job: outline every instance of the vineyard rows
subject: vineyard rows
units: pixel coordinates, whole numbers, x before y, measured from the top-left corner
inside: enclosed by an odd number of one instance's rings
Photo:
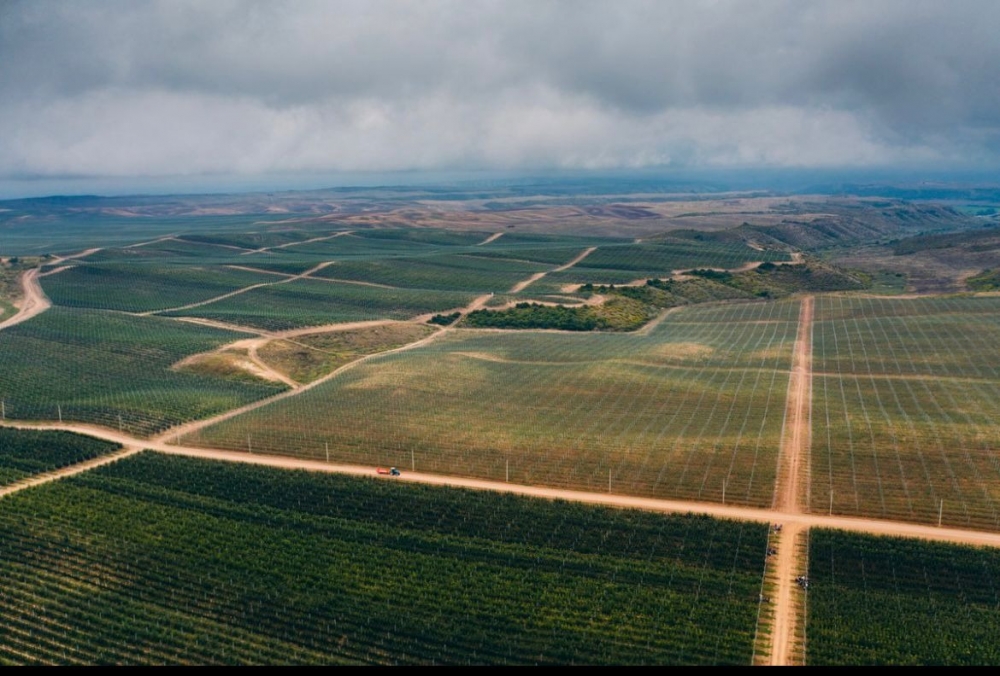
[[[44,431],[28,431],[5,428],[0,428],[0,487],[26,478],[82,462],[86,460],[110,453],[118,449],[117,445],[81,435],[64,432]]]
[[[807,636],[807,664],[812,665],[926,665],[975,666],[1000,665],[1000,550],[966,547],[898,538],[876,537],[815,528],[810,534]]]
[[[251,383],[172,370],[172,365],[189,355],[210,350],[246,335],[153,317],[139,317],[111,312],[54,307],[31,321],[0,331],[0,352],[4,360],[0,375],[0,395],[4,416],[9,419],[83,421],[139,435],[149,434],[170,426],[217,413],[281,392],[285,387],[264,383]]]
[[[818,298],[814,329],[813,444],[811,507],[815,511],[927,522],[997,530],[1000,524],[1000,367],[996,358],[996,347],[1000,342],[1000,300],[993,298],[943,298],[912,300],[831,298]]]
[[[371,465],[385,464],[436,472],[533,484],[662,497],[721,500],[764,507],[771,502],[791,348],[796,332],[797,302],[692,308],[674,313],[649,335],[464,332],[452,334],[421,348],[373,359],[310,391],[236,417],[181,439],[185,444],[312,458]]]
[[[767,536],[766,526],[687,516],[667,516],[454,490],[231,465],[147,453],[4,500],[0,520],[0,664],[323,663],[423,664],[427,663],[750,664]]]

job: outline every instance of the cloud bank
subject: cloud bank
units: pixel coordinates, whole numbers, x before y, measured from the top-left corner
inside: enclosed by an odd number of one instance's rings
[[[1000,3],[991,1],[887,0],[740,0],[591,2],[587,0],[439,0],[403,1],[255,0],[104,0],[99,3],[52,0],[7,0],[0,13],[0,178],[67,176],[265,175],[273,173],[472,169],[628,168],[658,166],[734,167],[975,166],[1000,164]]]

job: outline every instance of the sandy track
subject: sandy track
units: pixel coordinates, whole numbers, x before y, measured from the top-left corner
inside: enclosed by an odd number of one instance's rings
[[[144,446],[140,445],[127,445],[124,449],[70,466],[28,478],[0,488],[0,498],[36,486],[55,481],[91,470],[127,457],[143,450]]]
[[[566,270],[574,266],[595,251],[598,247],[592,247],[585,250],[569,262],[563,265],[546,272],[535,273],[527,279],[517,283],[507,292],[513,294],[522,291],[530,285],[552,272],[557,272]]]
[[[245,252],[240,255],[249,255],[263,253],[274,250],[300,245],[329,240],[338,237],[353,234],[353,231],[341,231],[331,235],[312,238],[307,240],[291,242],[270,247],[263,247],[259,249],[251,250]]]
[[[44,293],[38,281],[40,271],[37,267],[24,272],[21,277],[21,285],[25,296],[15,305],[19,308],[16,314],[0,323],[0,330],[22,323],[44,312],[52,306],[51,302]]]
[[[278,281],[255,284],[202,301],[172,308],[167,308],[139,313],[135,313],[139,316],[146,316],[155,315],[160,313],[181,311],[195,308],[210,304],[252,291],[259,288],[284,284],[304,278],[332,264],[332,261],[328,261],[319,264],[308,270],[300,274],[286,277]]]
[[[1000,532],[977,531],[902,522],[777,511],[773,509],[745,507],[688,501],[636,497],[616,494],[557,489],[418,472],[404,472],[402,476],[391,480],[459,487],[602,505],[631,508],[667,513],[693,513],[728,519],[768,523],[782,523],[784,534],[815,527],[836,529],[866,534],[908,537],[947,543],[1000,547]],[[376,476],[374,467],[328,463],[282,456],[274,456],[168,444],[164,437],[174,436],[172,432],[152,440],[144,440],[106,428],[82,424],[38,423],[4,421],[0,426],[22,429],[38,429],[71,431],[118,443],[129,448],[139,447],[170,454],[305,470],[371,476]]]
[[[811,335],[814,312],[814,297],[808,296],[801,300],[798,329],[786,402],[786,408],[780,453],[780,464],[775,495],[775,508],[784,511],[801,512],[800,497],[802,490],[802,475],[807,473],[807,468],[811,431],[812,347]]]
[[[501,231],[493,234],[477,244],[477,246],[482,246],[490,243],[498,239],[503,236],[504,232]]]
[[[814,297],[806,296],[801,300],[798,328],[786,401],[786,407],[774,501],[775,509],[785,513],[798,514],[802,512],[801,497],[808,472],[811,432],[812,362],[812,328],[814,312]],[[770,633],[772,640],[769,664],[776,666],[791,665],[798,650],[796,637],[799,621],[799,591],[794,581],[795,573],[804,563],[798,559],[798,543],[802,535],[801,524],[793,524],[786,529],[778,547],[776,573],[778,584],[773,622]]]

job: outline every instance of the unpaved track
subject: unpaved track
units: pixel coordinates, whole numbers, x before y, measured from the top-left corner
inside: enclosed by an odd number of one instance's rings
[[[85,472],[130,456],[139,452],[146,447],[142,445],[126,445],[124,449],[70,466],[28,478],[0,488],[0,498],[33,487]]]
[[[549,271],[537,273],[526,279],[514,285],[508,292],[512,294],[520,292],[530,285],[552,272],[558,272],[566,270],[574,266],[595,251],[598,247],[590,247],[582,252],[572,260],[565,264]]]
[[[800,513],[796,514],[767,509],[678,500],[671,500],[530,486],[444,475],[404,472],[402,476],[392,480],[477,489],[594,504],[631,508],[668,513],[691,513],[729,519],[767,523],[783,523],[783,534],[815,527],[837,529],[859,533],[908,537],[947,543],[1000,547],[1000,532],[976,531],[911,523]],[[374,467],[328,463],[282,456],[273,456],[169,444],[164,438],[146,440],[106,428],[83,424],[37,423],[4,421],[0,426],[20,429],[61,430],[79,433],[118,443],[129,448],[144,448],[170,454],[304,470],[376,476]],[[783,542],[793,540],[785,535]]]
[[[788,514],[800,514],[802,510],[801,498],[807,482],[811,435],[812,362],[812,328],[814,312],[814,297],[806,296],[801,300],[798,328],[793,357],[793,364],[789,380],[774,502],[775,510]],[[801,592],[794,581],[796,571],[802,567],[803,562],[798,559],[798,543],[802,535],[801,525],[793,523],[786,528],[778,546],[776,575],[778,584],[771,634],[772,640],[769,664],[776,666],[792,665],[797,652],[796,633],[800,619]]]
[[[327,261],[319,264],[308,270],[297,275],[289,276],[275,282],[268,282],[256,284],[245,287],[202,301],[172,308],[167,308],[139,313],[135,313],[139,316],[146,316],[155,315],[160,313],[181,311],[195,308],[210,304],[236,296],[259,288],[284,284],[305,278],[314,273],[332,264],[332,261]]]
[[[24,295],[18,304],[18,313],[0,323],[0,330],[19,324],[44,312],[52,306],[51,302],[44,293],[38,281],[40,271],[37,267],[24,272],[21,277],[21,284]]]
[[[477,246],[482,246],[490,243],[500,238],[503,234],[505,233],[501,231],[493,234],[477,244]]]
[[[800,498],[803,491],[802,480],[808,473],[807,469],[811,435],[812,346],[812,327],[814,312],[814,297],[806,296],[801,301],[797,336],[794,349],[793,365],[789,380],[783,432],[779,456],[780,460],[774,505],[779,511],[801,512]]]
[[[289,242],[284,244],[247,251],[240,255],[249,255],[263,253],[274,250],[300,245],[329,240],[338,237],[353,234],[353,231],[341,231],[334,234],[325,236],[321,236],[301,241]]]
[[[800,619],[801,592],[793,580],[801,564],[797,557],[800,541],[806,531],[805,525],[798,523],[778,522],[783,524],[780,543],[777,549],[775,574],[779,583],[776,595],[773,600],[775,606],[771,630],[771,651],[768,663],[771,666],[793,666],[796,647],[796,635]]]

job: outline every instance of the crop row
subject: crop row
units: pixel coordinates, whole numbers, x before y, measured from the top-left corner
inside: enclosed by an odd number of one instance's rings
[[[807,634],[807,663],[811,665],[1000,665],[1000,582],[1000,551],[990,548],[976,548],[898,538],[877,537],[826,530],[814,530],[810,532]]]
[[[112,452],[120,447],[115,444],[68,432],[23,430],[0,427],[0,485],[8,484],[20,479],[47,472],[77,463]]]
[[[452,490],[173,458],[148,453],[5,501],[0,514],[0,663],[567,663],[748,664],[751,657],[767,534],[765,526],[712,520],[704,517],[655,515]]]
[[[241,334],[153,317],[137,317],[119,313],[55,307],[26,323],[0,331],[0,353],[4,362],[0,372],[0,396],[7,419],[57,420],[90,422],[141,435],[232,408],[277,393],[284,388],[270,384],[225,379],[174,370],[172,366],[185,357],[240,338]]]
[[[486,332],[452,334],[421,348],[372,360],[312,390],[218,424],[183,441],[216,447],[264,452],[366,464],[385,464],[498,480],[645,495],[729,501],[763,506],[771,502],[797,303],[774,303],[687,309],[674,313],[649,335],[572,335],[536,332],[515,335]]]
[[[1000,529],[1000,404],[1000,375],[997,371],[995,353],[1000,336],[996,298],[881,301],[877,299],[818,298],[814,329],[813,438],[811,505],[814,510],[966,526]]]

